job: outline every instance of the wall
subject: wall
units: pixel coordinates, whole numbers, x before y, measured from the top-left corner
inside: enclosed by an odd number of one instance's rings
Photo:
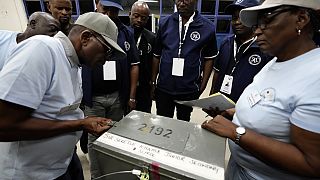
[[[27,17],[25,12],[24,5],[22,0],[0,0],[0,30],[5,30],[20,31],[24,31],[27,25]]]

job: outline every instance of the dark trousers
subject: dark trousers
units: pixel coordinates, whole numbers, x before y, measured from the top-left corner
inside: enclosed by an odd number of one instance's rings
[[[57,180],[84,180],[84,178],[82,166],[79,158],[75,149],[73,156],[66,172],[66,173],[56,179]]]
[[[141,85],[137,87],[136,96],[136,110],[149,113],[151,112],[152,101],[151,96],[151,89],[150,85]]]
[[[199,92],[189,94],[175,95],[171,95],[158,89],[156,89],[156,94],[155,92],[156,100],[157,115],[168,117],[172,118],[174,115],[174,111],[176,107],[177,115],[177,119],[186,121],[190,121],[191,111],[192,113],[193,108],[191,107],[182,105],[175,102],[175,100],[182,101],[194,100],[199,98]]]

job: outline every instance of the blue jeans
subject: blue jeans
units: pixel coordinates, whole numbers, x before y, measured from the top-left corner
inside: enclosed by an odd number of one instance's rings
[[[93,99],[93,107],[91,108],[87,106],[85,106],[85,108],[84,112],[86,116],[96,116],[109,118],[113,120],[114,121],[119,121],[123,118],[124,112],[124,111],[121,105],[118,92],[113,92],[115,93],[104,95],[98,96],[94,96]],[[98,137],[88,134],[88,148],[89,162],[91,174],[91,178],[96,178],[103,175],[101,169],[105,167],[99,167],[99,165],[96,152],[93,148],[93,143]]]

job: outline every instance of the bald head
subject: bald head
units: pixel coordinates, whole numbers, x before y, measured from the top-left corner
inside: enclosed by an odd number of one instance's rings
[[[35,35],[43,35],[54,36],[60,29],[60,24],[58,20],[57,20],[51,15],[45,12],[34,12],[29,18],[29,20],[27,28],[25,32],[28,38]]]
[[[44,12],[36,12],[32,14],[31,14],[29,18],[27,27],[25,31],[24,32],[17,35],[17,40],[16,38],[17,43],[18,43],[26,39],[35,35],[43,35],[54,36],[60,29],[60,23],[54,18],[49,14]]]
[[[129,11],[130,24],[133,28],[138,29],[143,29],[146,25],[147,24],[150,13],[150,10],[147,4],[148,3],[146,3],[142,1],[138,1],[133,4],[130,13]]]
[[[150,14],[150,10],[148,4],[146,2],[142,1],[137,1],[132,5],[131,10],[132,11],[133,11],[137,9],[142,9],[149,12],[147,13]]]

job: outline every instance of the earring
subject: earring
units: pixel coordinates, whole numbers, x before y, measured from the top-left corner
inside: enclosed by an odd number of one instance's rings
[[[297,29],[298,36],[302,35],[301,34],[301,29]]]

